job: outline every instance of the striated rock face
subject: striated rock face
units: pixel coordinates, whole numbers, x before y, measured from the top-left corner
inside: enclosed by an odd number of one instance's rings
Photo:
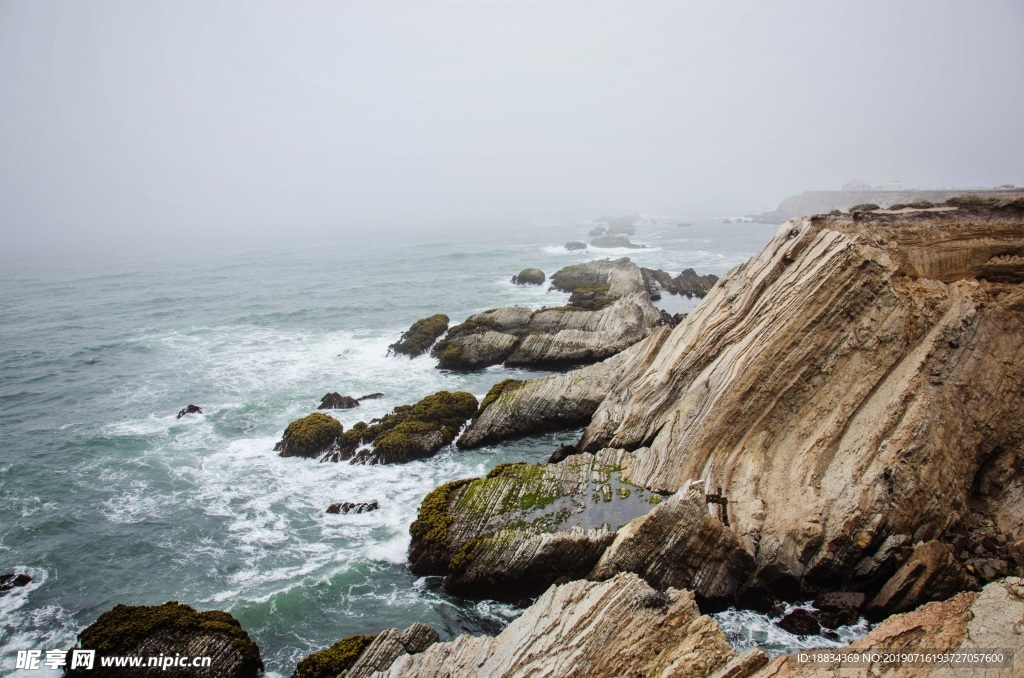
[[[376,500],[371,502],[342,502],[331,504],[325,512],[329,514],[360,514],[373,511],[379,509],[379,504]]]
[[[955,559],[949,547],[939,541],[933,540],[916,546],[911,556],[889,580],[867,606],[867,613],[897,613],[911,610],[926,602],[946,599],[959,592],[975,589],[975,582]]]
[[[840,668],[836,666],[812,666],[798,663],[795,657],[778,657],[761,670],[748,672],[741,675],[765,678],[773,676],[880,675],[896,677],[900,676],[1019,675],[1019,653],[1024,647],[1024,582],[1018,578],[1008,578],[986,585],[980,593],[963,592],[945,601],[928,603],[911,612],[890,617],[876,627],[865,637],[842,650],[850,652],[883,649],[901,652],[971,652],[981,650],[1008,650],[1018,652],[1017,661],[1006,668],[970,671],[967,667],[913,666],[896,667],[891,664],[864,665],[857,668]]]
[[[672,589],[658,594],[635,575],[625,574],[603,583],[573,582],[551,588],[522,615],[496,637],[462,635],[450,642],[433,644],[421,653],[400,655],[388,669],[373,675],[406,678],[444,676],[451,678],[487,676],[523,677],[530,676],[654,676],[703,678],[714,674],[736,656],[713,619],[701,615],[691,593]]]
[[[1002,208],[973,207],[934,212],[845,214],[787,223],[761,253],[723,277],[694,312],[666,337],[663,329],[614,359],[576,372],[525,382],[512,397],[494,402],[478,416],[460,444],[472,446],[530,432],[532,423],[547,429],[598,406],[577,447],[590,454],[610,448],[634,451],[623,479],[654,491],[671,493],[699,478],[724,501],[721,517],[755,560],[751,586],[784,595],[842,589],[875,595],[908,559],[915,543],[938,540],[960,554],[973,518],[985,517],[1002,556],[1024,555],[1024,547],[1010,548],[1024,537],[1023,421],[1017,414],[1024,404],[1024,211],[1013,205]]]
[[[374,636],[364,635],[351,636],[343,639],[326,649],[312,654],[300,661],[291,678],[365,678],[387,669],[399,656],[417,654],[439,641],[438,632],[422,623],[416,623],[404,630],[388,629]]]
[[[568,267],[551,276],[554,288],[574,292],[570,306],[533,311],[520,307],[503,307],[472,315],[463,323],[452,328],[443,340],[434,346],[431,354],[439,360],[439,369],[473,370],[496,364],[525,367],[562,367],[595,362],[615,354],[645,338],[659,322],[660,316],[646,295],[643,279],[639,269],[626,258],[615,261],[597,261]]]
[[[153,675],[217,678],[225,677],[246,678],[263,674],[263,665],[258,648],[233,616],[223,610],[199,612],[189,606],[172,601],[159,606],[134,606],[118,605],[103,614],[80,634],[78,648],[96,650],[93,670],[81,668],[67,671],[69,676],[125,677],[142,675],[139,669],[127,667],[115,668],[101,666],[102,658],[110,656],[163,656],[211,657],[210,667],[169,667],[165,670],[152,670]]]

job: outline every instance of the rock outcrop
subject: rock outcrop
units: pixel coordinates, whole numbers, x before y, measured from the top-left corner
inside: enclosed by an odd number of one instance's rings
[[[6,592],[16,587],[23,587],[32,582],[32,576],[22,573],[10,573],[8,574],[0,575],[0,593]]]
[[[399,655],[388,668],[375,676],[401,678],[445,676],[449,678],[552,676],[579,678],[587,676],[650,676],[706,678],[725,667],[736,655],[712,618],[701,615],[691,593],[672,589],[659,594],[633,574],[622,574],[604,583],[574,582],[552,587],[496,637],[463,635],[450,642],[432,644],[420,653]]]
[[[292,422],[286,427],[281,441],[276,444],[274,448],[282,457],[318,457],[332,448],[343,431],[343,425],[331,416],[317,412]]]
[[[587,249],[587,243],[580,241],[570,241],[566,242],[564,246],[567,251],[579,251]]]
[[[441,369],[473,370],[501,363],[511,367],[564,367],[595,362],[615,354],[645,338],[659,322],[660,315],[648,298],[640,270],[626,258],[615,261],[596,261],[568,267],[554,274],[551,279],[553,287],[574,293],[569,306],[535,311],[521,307],[503,307],[472,315],[463,323],[452,328],[431,350]]]
[[[357,407],[359,403],[358,399],[352,397],[342,395],[337,392],[331,392],[323,396],[317,409],[351,409]]]
[[[102,667],[102,658],[113,656],[167,657],[172,660],[176,657],[210,657],[210,667],[168,667],[151,671],[152,675],[183,676],[206,678],[248,678],[263,674],[263,665],[258,647],[230,613],[215,610],[199,612],[189,606],[172,601],[158,606],[134,606],[118,605],[103,614],[80,634],[77,649],[95,650],[94,668],[68,669],[67,676],[127,677],[147,674],[131,667]]]
[[[370,512],[379,509],[379,504],[376,500],[371,502],[341,502],[330,505],[326,511],[329,514],[360,514]]]
[[[1000,190],[980,191],[958,190],[921,190],[893,191],[857,190],[855,191],[810,191],[784,199],[776,209],[754,217],[755,221],[772,224],[781,224],[790,219],[805,217],[837,210],[844,211],[857,204],[872,203],[893,208],[925,209],[954,200],[953,204],[964,196],[976,195],[1001,201],[1007,201],[1024,198],[1024,190]]]
[[[621,248],[638,249],[643,248],[646,246],[632,243],[626,235],[613,235],[612,234],[595,237],[591,242],[591,246],[597,248]]]
[[[518,285],[540,285],[544,283],[546,279],[544,272],[537,268],[527,268],[522,270],[519,274],[512,277],[512,283]]]
[[[837,589],[876,595],[910,557],[914,544],[938,540],[960,555],[973,519],[985,517],[1005,558],[1024,551],[1009,547],[1024,538],[1024,479],[1020,473],[1024,423],[1016,414],[1024,404],[1024,285],[1024,208],[1011,204],[1002,208],[970,207],[937,212],[862,213],[816,217],[787,223],[761,253],[729,273],[670,335],[665,327],[614,359],[570,373],[524,382],[510,397],[498,399],[478,415],[460,443],[466,447],[500,440],[593,415],[577,447],[582,452],[609,454],[606,448],[632,451],[632,460],[621,476],[638,487],[673,494],[691,480],[700,478],[724,503],[721,516],[755,561],[749,596],[760,590],[787,597]],[[1013,559],[1006,570],[1017,572],[1023,563]]]
[[[202,408],[194,404],[190,404],[179,411],[176,417],[178,419],[191,414],[203,414]]]
[[[441,313],[429,317],[418,320],[401,336],[399,340],[389,346],[389,353],[401,354],[410,357],[415,357],[427,352],[439,337],[448,330],[449,317]]]
[[[687,268],[674,278],[668,273],[659,269],[653,269],[643,268],[642,271],[650,291],[651,298],[655,300],[659,299],[662,290],[672,294],[703,298],[717,281],[718,277],[712,274],[698,275],[694,269]]]

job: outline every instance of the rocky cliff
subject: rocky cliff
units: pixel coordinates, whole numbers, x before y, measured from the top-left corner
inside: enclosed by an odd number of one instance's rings
[[[608,363],[523,384],[512,396],[495,400],[477,416],[462,445],[491,442],[527,432],[532,421],[545,428],[594,414],[579,443],[580,451],[624,450],[631,454],[621,480],[658,493],[674,493],[691,480],[700,480],[715,499],[714,514],[738,538],[754,563],[752,587],[784,596],[842,587],[875,595],[912,554],[914,544],[937,539],[955,556],[954,570],[967,560],[972,524],[985,520],[1011,571],[1020,567],[1024,492],[1024,423],[1017,415],[1024,403],[1024,211],[1019,203],[999,208],[966,208],[940,212],[872,213],[809,218],[786,223],[762,252],[721,279],[691,316],[669,333],[664,328]],[[628,557],[634,572],[648,568]],[[723,555],[708,543],[708,556]]]
[[[867,190],[865,191],[807,191],[797,196],[792,196],[783,200],[775,210],[758,215],[755,220],[763,223],[780,224],[790,219],[826,213],[832,210],[847,210],[858,204],[874,203],[882,207],[926,201],[937,204],[942,203],[949,199],[969,195],[977,195],[1005,200],[1013,200],[1024,198],[1024,190],[905,190],[891,191]]]

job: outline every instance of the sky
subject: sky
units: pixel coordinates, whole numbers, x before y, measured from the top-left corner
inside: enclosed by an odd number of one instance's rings
[[[429,229],[451,224],[542,223],[619,211],[686,216],[736,215],[772,208],[784,197],[810,189],[836,189],[848,180],[934,186],[1024,185],[1024,86],[1024,3],[1019,0],[650,1],[560,0],[241,2],[102,0],[0,0],[0,241],[8,253],[242,234],[351,232],[360,229]]]

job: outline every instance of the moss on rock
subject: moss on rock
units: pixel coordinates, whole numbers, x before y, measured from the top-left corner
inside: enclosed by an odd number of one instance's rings
[[[475,414],[474,419],[478,418],[486,408],[496,401],[502,396],[506,394],[510,394],[522,387],[526,383],[525,380],[518,380],[509,378],[496,383],[488,392],[481,403],[479,408]]]
[[[308,457],[315,457],[329,450],[343,432],[343,427],[336,419],[320,412],[316,412],[290,423],[286,429],[281,441],[274,448],[283,457],[299,456]]]
[[[420,576],[446,574],[451,556],[448,531],[452,521],[450,509],[452,499],[460,489],[476,480],[471,478],[453,481],[436,488],[426,496],[420,506],[417,517],[410,527],[411,541],[409,549],[410,570]]]
[[[310,655],[299,662],[291,678],[332,678],[351,667],[370,643],[375,639],[376,635],[353,635],[345,638],[335,643],[330,647]]]
[[[525,268],[517,275],[512,277],[513,284],[520,285],[540,285],[545,282],[546,277],[543,271],[537,268]]]
[[[264,669],[258,646],[233,616],[226,612],[216,610],[200,612],[190,606],[171,601],[159,606],[131,606],[120,604],[103,614],[80,634],[79,648],[96,651],[98,656],[92,670],[69,670],[68,676],[92,676],[99,677],[126,675],[122,669],[102,667],[99,657],[137,654],[144,643],[151,653],[156,647],[168,655],[180,650],[181,654],[190,654],[189,645],[197,641],[205,642],[207,637],[221,637],[237,655],[231,667],[224,664],[225,658],[220,656],[221,664],[213,667],[220,676],[256,676]]]
[[[427,352],[438,338],[448,330],[449,316],[442,314],[435,315],[416,321],[401,337],[398,342],[389,345],[389,352],[415,357]]]

